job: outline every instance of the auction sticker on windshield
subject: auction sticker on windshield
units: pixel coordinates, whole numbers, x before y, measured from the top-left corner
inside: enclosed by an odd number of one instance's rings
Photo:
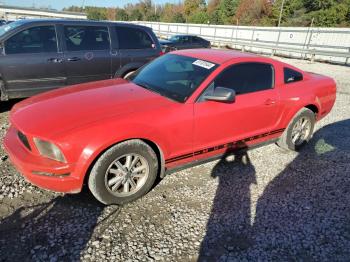
[[[210,69],[215,66],[215,64],[201,60],[197,60],[195,61],[191,64],[195,65],[208,69]]]

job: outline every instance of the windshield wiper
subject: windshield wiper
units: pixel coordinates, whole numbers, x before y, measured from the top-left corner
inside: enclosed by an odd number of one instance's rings
[[[160,92],[160,91],[156,89],[151,87],[151,86],[146,83],[142,82],[143,83],[137,82],[134,83],[146,89],[159,94],[162,96],[164,96],[164,94]]]

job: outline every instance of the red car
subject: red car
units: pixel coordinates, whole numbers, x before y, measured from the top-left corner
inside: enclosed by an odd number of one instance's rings
[[[214,159],[233,151],[273,142],[289,150],[297,150],[307,142],[312,135],[315,123],[329,113],[333,106],[336,96],[336,85],[332,78],[302,71],[290,65],[268,58],[232,51],[191,49],[175,52],[162,56],[140,69],[127,80],[115,79],[82,84],[42,94],[20,102],[11,111],[11,125],[4,142],[6,148],[12,161],[27,180],[40,187],[61,192],[76,193],[81,191],[83,184],[87,183],[93,195],[104,204],[122,204],[139,198],[150,190],[157,176],[161,177],[180,168]]]

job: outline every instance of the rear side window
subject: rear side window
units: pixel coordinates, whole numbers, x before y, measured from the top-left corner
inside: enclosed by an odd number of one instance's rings
[[[66,44],[67,51],[77,51],[98,50],[106,50],[110,49],[110,40],[108,31],[108,27],[94,26],[64,26],[64,32]]]
[[[181,39],[183,43],[191,43],[192,41],[192,37],[186,36],[182,36]]]
[[[202,41],[200,38],[196,37],[192,37],[192,42],[195,43],[201,43]]]
[[[5,42],[5,50],[6,54],[13,54],[36,53],[53,52],[57,52],[57,40],[55,28],[54,26],[39,26],[37,27],[33,27],[22,31],[16,34],[10,38]]]
[[[303,75],[299,72],[295,70],[288,68],[284,68],[284,83],[288,84],[289,83],[297,82],[303,80]]]
[[[273,88],[274,82],[274,73],[273,66],[269,64],[261,63],[244,63],[240,64],[234,65],[227,69],[217,77],[214,81],[214,87],[223,87],[230,88],[235,90],[236,94],[243,94],[265,90]]]
[[[115,27],[116,32],[118,36],[119,45],[119,49],[144,49],[153,48],[154,44],[151,38],[150,37],[144,30],[136,28],[126,27]]]

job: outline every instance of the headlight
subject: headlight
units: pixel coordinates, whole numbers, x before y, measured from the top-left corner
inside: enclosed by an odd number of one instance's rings
[[[60,149],[57,146],[50,142],[42,140],[38,138],[34,138],[34,142],[37,148],[41,155],[50,159],[56,160],[57,161],[66,163],[66,160]]]

